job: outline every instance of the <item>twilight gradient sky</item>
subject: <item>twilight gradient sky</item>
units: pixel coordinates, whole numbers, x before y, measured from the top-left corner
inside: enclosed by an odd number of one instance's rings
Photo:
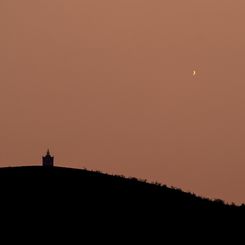
[[[0,0],[0,158],[1,166],[39,164],[43,152],[49,147],[56,156],[56,164],[82,168],[97,169],[106,172],[155,180],[206,196],[214,198],[222,198],[230,202],[245,202],[245,59],[245,0],[63,0]],[[193,79],[192,72],[197,69],[197,76]]]

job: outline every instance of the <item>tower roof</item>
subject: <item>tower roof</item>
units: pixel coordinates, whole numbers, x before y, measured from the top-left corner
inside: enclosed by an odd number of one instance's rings
[[[48,149],[45,156],[43,157],[52,157],[49,149]]]

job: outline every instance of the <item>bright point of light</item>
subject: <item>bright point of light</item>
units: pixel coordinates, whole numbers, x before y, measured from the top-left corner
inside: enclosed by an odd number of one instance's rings
[[[193,70],[193,77],[196,76],[196,70]]]

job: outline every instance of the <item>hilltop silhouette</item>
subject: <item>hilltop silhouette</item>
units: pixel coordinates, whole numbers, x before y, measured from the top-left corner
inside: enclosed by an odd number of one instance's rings
[[[180,189],[170,188],[164,185],[148,183],[134,178],[128,178],[106,174],[96,171],[89,171],[85,169],[77,169],[42,166],[0,168],[0,207],[2,211],[1,216],[2,224],[10,221],[11,226],[17,222],[27,222],[29,227],[45,225],[44,231],[49,230],[52,235],[52,230],[76,230],[80,235],[75,237],[82,242],[84,234],[92,234],[91,238],[100,232],[104,235],[111,231],[122,239],[129,239],[133,234],[134,238],[147,236],[153,239],[162,239],[162,233],[166,241],[167,234],[171,241],[182,238],[172,234],[178,234],[183,231],[188,237],[187,241],[195,240],[192,233],[202,236],[209,237],[214,234],[219,237],[226,230],[230,232],[235,227],[244,219],[244,206],[226,205],[222,200],[213,201],[206,198],[199,197],[193,194],[184,192]],[[96,239],[102,240],[101,236]]]
[[[4,168],[0,169],[0,183],[2,195],[11,195],[12,198],[17,198],[20,196],[42,202],[46,200],[50,203],[52,202],[67,201],[82,205],[92,205],[97,202],[104,204],[111,205],[111,203],[120,205],[123,203],[129,207],[140,204],[141,207],[147,207],[154,206],[154,210],[158,210],[163,212],[183,210],[236,210],[243,208],[233,205],[226,204],[221,200],[212,200],[194,195],[196,194],[183,192],[182,190],[174,188],[170,188],[165,185],[151,183],[133,178],[127,178],[123,176],[115,176],[95,171],[90,171],[83,169],[76,169],[57,167],[49,167],[34,166],[30,167],[22,167]]]

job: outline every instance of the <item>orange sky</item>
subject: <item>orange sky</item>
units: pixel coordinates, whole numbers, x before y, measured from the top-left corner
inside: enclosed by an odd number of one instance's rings
[[[0,158],[1,166],[39,164],[41,160],[41,154],[49,147],[56,156],[56,164],[77,167],[82,167],[154,180],[205,196],[225,199],[226,201],[245,202],[245,107],[245,71],[244,67],[245,49],[245,4],[243,0],[102,0],[0,0],[0,7]],[[192,71],[197,69],[197,76],[193,78]]]

